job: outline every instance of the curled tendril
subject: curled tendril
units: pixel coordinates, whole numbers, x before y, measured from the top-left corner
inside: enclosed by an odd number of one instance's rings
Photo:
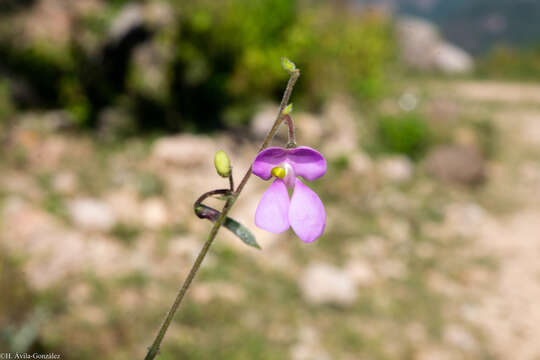
[[[207,219],[215,223],[221,215],[221,212],[209,206],[202,204],[202,202],[210,196],[221,195],[225,200],[231,196],[232,192],[227,189],[216,189],[203,194],[194,202],[194,211],[197,216],[202,219]],[[223,226],[225,227],[242,240],[247,245],[260,249],[260,248],[253,235],[247,228],[235,220],[227,216],[224,221]]]

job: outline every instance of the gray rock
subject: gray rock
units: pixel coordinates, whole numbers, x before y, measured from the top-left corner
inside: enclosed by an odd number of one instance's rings
[[[185,134],[176,136],[164,137],[156,141],[153,147],[152,152],[153,157],[159,162],[180,166],[188,167],[211,166],[215,153],[219,150],[216,144],[208,137]]]
[[[357,290],[357,284],[349,272],[328,264],[320,263],[316,263],[308,266],[300,279],[300,286],[303,295],[307,302],[314,304],[335,304],[344,306],[351,305],[356,300],[358,295]]]
[[[322,120],[318,117],[314,115],[307,113],[301,113],[297,114],[293,114],[293,119],[295,123],[296,129],[296,134],[297,140],[299,144],[312,144],[309,146],[314,146],[317,144],[319,144],[323,136]]]
[[[460,48],[449,43],[441,42],[435,47],[433,60],[435,68],[445,73],[454,74],[463,73],[467,73],[473,70],[474,66],[474,61],[470,55]]]
[[[472,237],[477,237],[481,231],[492,224],[492,219],[486,210],[479,205],[473,202],[467,202],[463,203],[453,203],[448,205],[444,210],[444,221],[443,225],[447,234],[451,236]]]
[[[60,193],[67,195],[74,194],[77,189],[78,185],[78,181],[76,176],[73,172],[66,171],[58,173],[54,178],[53,183],[54,190]]]
[[[116,222],[116,218],[112,209],[105,203],[98,199],[84,198],[80,198],[73,201],[69,204],[69,212],[72,219],[76,226],[84,230],[103,231],[110,231]]]
[[[423,71],[428,71],[435,70],[447,73],[467,73],[473,70],[474,64],[473,58],[463,50],[443,40],[436,26],[428,21],[411,17],[405,17],[398,20],[396,28],[400,47],[401,57],[405,64],[415,69]]]
[[[137,223],[141,222],[142,213],[140,204],[138,200],[138,195],[134,189],[118,187],[114,191],[110,192],[105,198],[108,205],[114,213],[117,220],[122,223],[129,224]]]
[[[346,264],[345,269],[351,277],[358,285],[363,286],[368,286],[372,284],[376,279],[373,267],[367,261],[360,259],[353,259]]]
[[[433,60],[430,55],[439,42],[440,38],[438,31],[435,25],[425,20],[409,17],[398,19],[396,26],[397,33],[400,49],[401,57],[405,64],[419,70],[430,70],[433,66]]]
[[[261,140],[265,138],[268,132],[272,126],[275,120],[279,110],[279,106],[275,104],[268,104],[261,106],[260,110],[256,113],[250,123],[250,130],[253,135],[256,139]]]
[[[9,28],[15,32],[19,40],[15,43],[19,45],[30,43],[44,42],[48,44],[55,44],[52,46],[66,47],[69,43],[71,32],[71,17],[72,15],[70,7],[60,0],[36,0],[34,5],[26,11],[22,11],[16,16],[9,16],[1,21],[5,22],[8,21],[13,21]]]
[[[432,150],[428,155],[425,162],[426,170],[433,176],[438,179],[449,182],[470,185],[480,184],[484,181],[486,176],[485,161],[481,154],[475,148],[466,146],[439,146]]]
[[[476,341],[472,335],[466,329],[461,326],[457,325],[450,325],[445,328],[444,333],[444,338],[446,342],[459,348],[466,351],[474,351],[477,347]]]
[[[145,22],[143,5],[138,4],[129,4],[123,8],[117,16],[113,21],[110,28],[109,35],[111,42],[117,42],[124,38],[127,34],[135,28],[143,26]]]
[[[325,107],[323,114],[323,122],[325,126],[323,139],[322,150],[327,157],[334,158],[341,156],[346,156],[356,151],[359,142],[357,122],[357,116],[352,107],[349,99],[335,98],[330,101]]]
[[[167,251],[171,256],[175,257],[184,258],[182,257],[188,258],[190,262],[195,260],[202,247],[201,242],[197,238],[188,236],[179,236],[170,240]]]
[[[28,261],[25,265],[25,272],[26,278],[33,289],[42,290],[49,288],[51,286],[64,282],[68,276],[77,276],[86,269],[88,252],[88,244],[80,233],[61,229],[57,229],[50,231],[45,231],[33,239],[38,243],[28,249],[27,255]]]
[[[168,211],[164,201],[159,198],[147,199],[143,204],[141,208],[142,216],[142,221],[145,226],[151,229],[157,229],[167,224],[168,220]]]
[[[246,298],[245,290],[241,287],[235,284],[222,281],[215,281],[217,282],[205,283],[200,283],[195,285],[192,290],[192,295],[195,301],[198,303],[206,304],[215,299],[223,300],[234,303],[240,302]]]
[[[176,15],[177,15],[172,7],[168,2],[162,1],[152,1],[146,3],[145,11],[145,15],[148,22],[153,26],[157,28],[166,27],[174,24],[176,19]]]
[[[373,162],[369,156],[365,152],[357,151],[348,158],[349,162],[349,167],[355,175],[366,175],[370,173],[373,168]]]
[[[385,180],[392,182],[404,182],[409,181],[412,177],[414,169],[411,161],[408,157],[404,156],[394,156],[383,159],[378,166],[379,172]]]
[[[296,344],[292,346],[290,354],[290,358],[293,360],[328,360],[331,358],[325,349],[321,345],[320,337],[316,331],[316,330],[310,327],[303,327],[299,329],[298,340]]]

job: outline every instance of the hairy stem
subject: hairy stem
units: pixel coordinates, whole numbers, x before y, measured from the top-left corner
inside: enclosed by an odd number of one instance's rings
[[[288,142],[286,147],[289,148],[293,148],[297,147],[296,142],[295,132],[294,123],[290,115],[286,114],[284,117],[286,121],[288,128]]]
[[[207,239],[196,259],[183,284],[179,291],[173,304],[169,310],[144,360],[153,360],[159,352],[160,346],[174,316],[194,278],[210,248],[220,228],[223,224],[228,214],[250,177],[252,170],[250,166],[237,188],[227,200],[221,212],[221,214],[211,229]],[[294,86],[300,74],[300,70],[296,70],[290,73],[290,77],[280,105],[279,113],[272,127],[260,147],[258,151],[259,152],[267,148],[280,126],[284,118],[283,114],[283,110],[288,102]],[[203,195],[200,199],[208,196],[208,193]],[[232,174],[230,180],[232,186]]]

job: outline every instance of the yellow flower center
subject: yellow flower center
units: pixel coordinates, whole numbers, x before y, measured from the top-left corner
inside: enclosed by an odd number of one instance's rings
[[[280,179],[284,179],[286,175],[286,172],[284,168],[280,167],[274,167],[271,171],[272,176],[273,176]]]

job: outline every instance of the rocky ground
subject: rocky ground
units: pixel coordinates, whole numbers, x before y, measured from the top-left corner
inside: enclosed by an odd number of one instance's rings
[[[534,303],[540,296],[538,253],[540,232],[538,197],[540,191],[540,106],[536,105],[540,87],[536,85],[460,81],[456,82],[424,81],[403,86],[399,103],[391,98],[382,107],[390,113],[411,105],[427,116],[432,126],[445,134],[445,145],[434,145],[423,160],[414,162],[403,156],[372,156],[362,146],[365,137],[364,118],[345,98],[333,99],[320,114],[296,114],[300,142],[320,149],[329,158],[329,174],[311,184],[325,202],[329,219],[325,235],[314,244],[302,244],[292,232],[276,236],[256,229],[252,219],[259,198],[267,184],[256,177],[252,179],[231,214],[254,232],[263,251],[248,248],[223,229],[166,338],[161,359],[278,359],[309,360],[336,359],[537,359],[540,355],[540,312]],[[134,139],[115,146],[85,136],[60,132],[44,125],[60,113],[27,114],[12,131],[0,164],[0,291],[0,345],[13,350],[60,351],[68,359],[92,359],[97,354],[106,359],[131,359],[142,356],[211,226],[193,215],[192,203],[202,192],[227,185],[215,174],[211,160],[216,150],[225,149],[233,160],[234,173],[238,180],[255,154],[256,143],[276,113],[271,104],[255,118],[250,134],[219,134],[209,137],[186,134],[149,140]]]

